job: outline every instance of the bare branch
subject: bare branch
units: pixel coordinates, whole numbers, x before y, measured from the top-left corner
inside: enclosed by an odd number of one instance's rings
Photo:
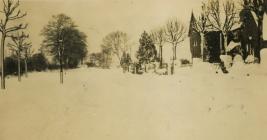
[[[26,12],[22,14],[20,13],[20,9],[16,15],[9,18],[9,20],[14,20],[22,18],[26,16],[28,14]]]
[[[160,46],[162,46],[166,40],[165,29],[163,28],[159,28],[154,30],[153,30],[150,35],[154,43]]]
[[[186,35],[186,30],[183,24],[176,19],[171,19],[173,20],[169,20],[166,25],[166,29],[165,31],[166,37],[166,41],[170,43],[175,47],[185,39]]]
[[[205,17],[207,17],[207,21],[209,26],[216,30],[221,31],[225,33],[231,30],[233,26],[237,23],[237,9],[235,3],[231,0],[227,0],[222,4],[219,3],[223,1],[217,0],[209,0],[207,4],[208,13],[210,13]]]
[[[8,47],[11,48],[13,50],[20,51],[18,52],[25,50],[25,48],[28,48],[31,44],[32,43],[28,43],[24,41],[30,36],[28,35],[23,32],[19,33],[18,31],[15,35],[11,35],[11,39],[13,43],[14,44],[10,44],[9,42]]]
[[[25,29],[27,28],[28,24],[22,25],[24,24],[19,24],[19,25],[12,27],[11,27],[7,29],[6,28],[6,33],[12,32],[15,31]]]
[[[129,50],[129,41],[128,37],[126,33],[119,31],[115,31],[117,32],[113,32],[104,37],[103,42],[102,46],[101,44],[102,50],[103,51],[109,51],[116,55],[119,60],[121,60],[121,57],[123,53]]]

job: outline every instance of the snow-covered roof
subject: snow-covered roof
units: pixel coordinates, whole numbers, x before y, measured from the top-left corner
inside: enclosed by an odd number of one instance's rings
[[[236,43],[232,41],[231,41],[229,45],[226,47],[226,51],[229,52],[235,48],[239,46],[241,46],[241,44],[240,43]]]

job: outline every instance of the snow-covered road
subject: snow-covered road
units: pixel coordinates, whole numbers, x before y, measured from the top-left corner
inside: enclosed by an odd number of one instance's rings
[[[101,70],[83,68],[79,69],[67,71],[64,85],[59,85],[59,72],[30,73],[27,79],[23,78],[20,84],[15,77],[7,79],[7,91],[0,91],[0,140],[267,140],[267,92],[267,75],[252,75],[248,76],[241,74],[239,76],[232,74],[227,75],[217,74],[210,72],[197,72],[187,67],[177,71],[175,76],[159,76],[151,74],[139,75],[123,74],[121,70]]]

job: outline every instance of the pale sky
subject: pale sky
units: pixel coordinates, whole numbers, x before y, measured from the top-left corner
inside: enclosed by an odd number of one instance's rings
[[[149,31],[156,27],[164,25],[167,20],[173,17],[178,18],[188,26],[188,24],[190,17],[191,11],[199,9],[202,0],[21,0],[21,10],[29,12],[28,13],[27,17],[23,20],[29,23],[28,33],[30,33],[31,39],[35,48],[39,48],[42,40],[40,36],[41,29],[46,25],[53,15],[64,13],[72,18],[81,31],[86,33],[88,37],[87,39],[89,48],[89,52],[99,51],[100,45],[103,37],[107,34],[113,31],[120,30],[126,32],[130,37],[135,46],[134,47],[138,46],[138,41],[141,33],[145,30]]]

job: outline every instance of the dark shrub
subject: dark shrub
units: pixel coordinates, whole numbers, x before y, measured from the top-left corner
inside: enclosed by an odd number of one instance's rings
[[[88,62],[86,63],[87,67],[96,67],[96,64],[91,62]]]
[[[79,63],[79,60],[77,59],[69,59],[68,66],[68,68],[77,68]]]
[[[31,58],[29,62],[30,66],[29,64],[30,69],[34,70],[35,71],[40,71],[38,72],[46,70],[48,68],[48,64],[47,60],[43,54],[41,53],[36,53],[38,54],[34,54]]]
[[[5,75],[15,75],[17,72],[17,62],[14,58],[10,57],[6,57],[5,60]]]
[[[185,65],[190,64],[190,61],[186,59],[182,59],[180,60],[182,65]]]
[[[49,64],[48,67],[49,70],[54,70],[59,69],[59,65],[52,63],[54,64]]]

